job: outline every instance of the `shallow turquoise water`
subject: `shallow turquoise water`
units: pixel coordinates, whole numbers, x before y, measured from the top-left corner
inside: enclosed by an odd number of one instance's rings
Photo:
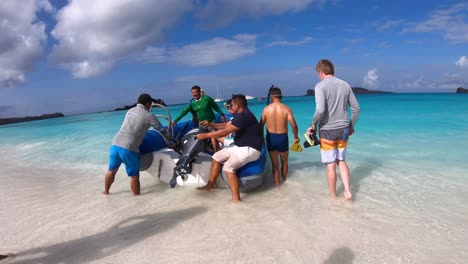
[[[468,164],[466,156],[468,145],[468,94],[379,94],[381,95],[357,95],[361,108],[361,114],[349,143],[347,160],[351,173],[351,185],[355,200],[351,205],[328,200],[324,170],[317,147],[306,148],[302,153],[290,152],[289,181],[279,190],[269,187],[250,194],[243,194],[244,204],[238,207],[226,207],[230,196],[229,190],[222,190],[210,195],[201,195],[193,190],[181,188],[171,190],[147,175],[142,175],[142,196],[132,200],[125,173],[120,171],[111,191],[115,193],[104,200],[100,194],[107,165],[108,148],[123,119],[125,112],[107,112],[14,124],[0,127],[0,220],[0,247],[8,251],[20,252],[53,244],[62,245],[73,239],[82,239],[89,233],[101,232],[119,221],[139,215],[144,215],[202,207],[199,216],[182,221],[177,227],[156,235],[149,234],[145,244],[126,244],[127,249],[109,254],[85,251],[74,259],[68,259],[64,255],[76,253],[76,248],[63,248],[64,258],[58,253],[49,255],[51,262],[81,263],[83,259],[89,263],[123,263],[134,256],[140,259],[155,257],[162,259],[162,263],[174,263],[180,261],[172,252],[185,251],[183,260],[193,263],[203,263],[209,260],[221,263],[235,254],[238,263],[323,263],[335,252],[345,252],[354,256],[355,263],[463,263],[468,257],[468,227]],[[308,126],[315,109],[314,97],[286,97],[283,102],[291,107],[298,123],[300,139]],[[266,101],[249,101],[249,107],[259,117]],[[173,116],[178,114],[184,105],[168,106]],[[206,258],[189,258],[201,252],[207,254]],[[164,221],[156,216],[151,216],[153,221]],[[98,239],[95,245],[98,249],[103,241]],[[233,222],[233,226],[226,228],[226,222]],[[139,241],[137,237],[127,234],[134,241]],[[182,229],[184,240],[178,238]],[[342,197],[342,186],[337,194]],[[246,220],[252,224],[244,227]]]

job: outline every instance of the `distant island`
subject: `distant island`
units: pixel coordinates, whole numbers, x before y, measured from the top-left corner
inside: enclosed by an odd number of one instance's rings
[[[29,116],[18,118],[0,118],[0,125],[4,125],[9,124],[23,122],[38,120],[45,119],[53,118],[64,117],[64,114],[62,113],[55,113],[51,114],[46,114],[38,116]]]
[[[457,93],[468,93],[468,89],[462,88],[464,87],[459,87],[456,92]]]
[[[353,92],[356,94],[380,94],[387,93],[391,93],[393,92],[380,91],[374,90],[370,90],[360,87],[352,87]],[[314,96],[315,94],[315,93],[314,89],[308,89],[307,92],[306,96]]]
[[[136,106],[136,103],[132,105],[127,105],[123,107],[114,109],[113,111],[129,110],[130,109]],[[155,99],[155,102],[153,103],[159,104],[165,106],[166,106],[165,102],[161,99]]]
[[[31,116],[12,118],[0,118],[0,125],[4,125],[23,122],[39,120],[46,119],[62,117],[66,116],[62,113],[53,113],[51,114],[46,114],[38,116]],[[132,105],[128,105],[121,108],[117,108],[112,111],[114,111],[127,110],[131,108],[136,106],[136,103]],[[164,106],[166,106],[165,102],[161,99],[155,99],[155,103],[160,104]]]

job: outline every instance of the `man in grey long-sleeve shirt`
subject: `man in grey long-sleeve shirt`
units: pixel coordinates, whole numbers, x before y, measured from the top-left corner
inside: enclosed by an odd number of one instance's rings
[[[114,180],[121,163],[125,164],[127,174],[131,179],[131,188],[134,195],[140,195],[140,189],[139,175],[140,165],[140,159],[139,148],[149,127],[152,126],[159,131],[162,127],[156,116],[150,112],[152,103],[156,101],[147,94],[141,94],[138,99],[138,104],[127,112],[121,127],[115,136],[111,148],[110,146],[109,165],[109,169],[105,178],[105,187],[104,194],[109,194],[109,190]]]
[[[349,169],[345,161],[346,151],[348,139],[354,132],[354,126],[358,119],[360,108],[356,98],[349,84],[342,80],[334,77],[334,67],[331,61],[323,59],[317,63],[316,70],[321,81],[315,87],[315,94],[316,108],[310,128],[308,130],[309,133],[316,133],[318,127],[320,130],[320,146],[322,162],[326,164],[326,168],[330,197],[336,198],[336,164],[338,166],[345,191],[345,200],[352,201],[352,194],[350,188],[350,176]],[[352,111],[351,121],[349,120],[348,105]]]

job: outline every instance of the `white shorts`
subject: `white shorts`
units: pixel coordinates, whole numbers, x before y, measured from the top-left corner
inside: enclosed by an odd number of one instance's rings
[[[224,164],[223,170],[228,172],[235,173],[237,169],[252,161],[257,160],[260,156],[261,152],[251,147],[240,147],[233,145],[234,146],[224,148],[214,154],[212,158],[217,161]]]

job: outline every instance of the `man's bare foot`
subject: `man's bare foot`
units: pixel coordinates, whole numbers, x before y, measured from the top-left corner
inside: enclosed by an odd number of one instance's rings
[[[242,201],[241,200],[240,198],[235,198],[233,197],[231,201],[234,203],[238,203]]]
[[[109,192],[107,191],[103,191],[102,194],[107,195],[109,195]]]
[[[4,254],[0,255],[0,260],[1,260],[5,259],[9,257],[9,255],[2,255]]]
[[[201,190],[213,192],[214,190],[214,185],[213,185],[209,183],[207,184],[206,185],[201,187],[197,187],[196,189]]]
[[[344,193],[345,199],[345,201],[347,201],[351,202],[352,200],[352,196],[351,192],[346,192]]]
[[[279,188],[283,185],[279,182],[280,183],[275,183],[276,187]]]

